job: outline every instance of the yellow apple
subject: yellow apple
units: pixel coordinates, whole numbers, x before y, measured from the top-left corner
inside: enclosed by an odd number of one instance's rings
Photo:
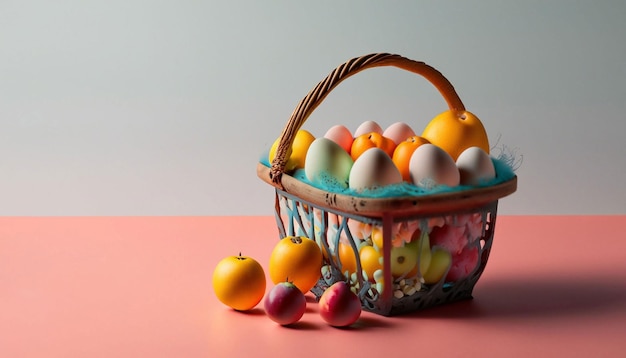
[[[413,248],[408,244],[401,247],[392,247],[391,251],[390,256],[391,273],[394,278],[400,277],[409,273],[415,269],[417,265],[418,261],[418,252],[412,249]]]
[[[443,276],[446,272],[451,263],[452,258],[449,252],[439,247],[435,247],[432,251],[430,266],[428,268],[424,274],[423,272],[423,277],[426,284],[433,284],[439,282]]]

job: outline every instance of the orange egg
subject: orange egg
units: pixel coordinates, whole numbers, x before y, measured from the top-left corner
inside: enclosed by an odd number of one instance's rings
[[[423,144],[431,143],[428,140],[420,136],[411,136],[396,147],[392,156],[392,160],[401,173],[402,177],[405,182],[411,182],[411,177],[409,167],[410,160],[413,153],[417,148]]]

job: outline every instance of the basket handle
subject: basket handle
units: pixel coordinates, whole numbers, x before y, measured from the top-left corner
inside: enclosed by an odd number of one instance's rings
[[[460,118],[463,114],[465,107],[451,84],[439,71],[423,62],[414,61],[396,54],[382,53],[375,53],[351,59],[336,68],[323,80],[316,85],[297,105],[281,134],[275,157],[271,164],[270,179],[274,186],[282,190],[283,188],[281,180],[287,160],[288,149],[292,146],[297,132],[311,114],[321,103],[331,91],[347,78],[369,68],[388,66],[393,66],[423,76],[435,86],[447,103],[450,110],[457,112]]]

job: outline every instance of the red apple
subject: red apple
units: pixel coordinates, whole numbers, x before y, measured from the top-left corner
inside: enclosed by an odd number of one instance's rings
[[[349,285],[345,282],[341,281],[335,283],[325,290],[319,301],[319,312],[324,321],[332,326],[341,327],[349,326],[356,322],[360,316],[361,312],[361,302],[357,295],[351,291]]]
[[[274,321],[281,325],[287,325],[295,323],[301,319],[306,309],[306,299],[303,293],[291,282],[281,282],[274,286],[269,292],[264,302],[265,313]]]

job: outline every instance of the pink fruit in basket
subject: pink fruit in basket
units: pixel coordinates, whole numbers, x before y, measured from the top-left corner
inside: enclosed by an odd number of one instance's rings
[[[361,313],[361,302],[357,295],[351,291],[349,285],[345,282],[341,281],[335,283],[325,290],[319,301],[319,312],[323,320],[332,326],[339,327],[344,327],[349,326],[356,322],[359,318]]]
[[[478,247],[468,247],[458,254],[452,256],[452,261],[449,272],[446,277],[446,281],[455,282],[463,279],[469,276],[479,264],[479,256]]]
[[[469,217],[465,225],[466,229],[465,231],[470,243],[475,241],[481,237],[482,237],[483,233],[484,226],[482,214],[478,213],[473,214],[468,214]]]
[[[281,325],[287,325],[295,323],[301,319],[306,309],[306,299],[303,293],[291,282],[282,282],[274,286],[268,293],[265,299],[264,304],[265,311],[268,316],[271,319]]]
[[[446,224],[440,227],[434,227],[431,232],[430,237],[431,246],[439,246],[447,250],[453,255],[457,255],[461,253],[464,248],[468,245],[468,239],[465,233],[465,226],[455,226],[451,224]]]

